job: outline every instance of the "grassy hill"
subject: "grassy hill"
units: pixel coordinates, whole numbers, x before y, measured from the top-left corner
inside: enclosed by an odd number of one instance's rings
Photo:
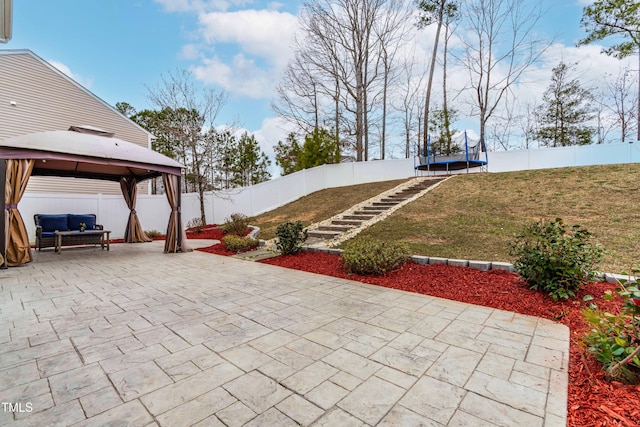
[[[524,225],[542,219],[563,218],[568,225],[581,224],[595,235],[595,240],[609,251],[601,267],[602,271],[621,272],[640,262],[640,164],[597,166],[503,173],[462,175],[454,177],[423,197],[399,210],[391,216],[362,233],[379,239],[404,241],[409,244],[414,254],[455,258],[500,261],[512,261],[508,254],[508,244]],[[291,204],[268,213],[277,223],[289,219],[315,217],[314,221],[327,218],[346,209],[343,205],[334,209],[331,201],[325,198],[320,204],[314,201],[317,193],[308,196],[291,210]],[[322,205],[323,214],[316,215],[318,204]],[[260,226],[262,216],[253,222]],[[362,200],[372,197],[363,195]]]
[[[251,224],[261,228],[260,239],[270,239],[275,237],[275,230],[280,223],[299,220],[306,226],[329,218],[348,209],[354,205],[395,187],[408,180],[406,179],[363,184],[320,190],[281,207],[252,218]]]

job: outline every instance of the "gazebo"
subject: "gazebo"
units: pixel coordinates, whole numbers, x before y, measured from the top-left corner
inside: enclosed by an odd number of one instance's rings
[[[4,188],[3,195],[5,209],[0,209],[0,224],[5,224],[0,230],[0,250],[3,266],[15,266],[32,261],[32,256],[25,224],[18,209],[18,204],[26,189],[29,178],[33,175],[70,177],[109,180],[119,182],[126,202],[130,210],[128,223],[124,235],[124,240],[129,243],[149,241],[141,226],[135,210],[137,187],[139,182],[156,177],[162,176],[167,198],[171,208],[167,229],[164,253],[189,252],[181,218],[181,171],[184,166],[176,161],[150,149],[113,137],[112,133],[89,126],[71,126],[68,131],[50,131],[27,134],[0,141],[0,188]]]

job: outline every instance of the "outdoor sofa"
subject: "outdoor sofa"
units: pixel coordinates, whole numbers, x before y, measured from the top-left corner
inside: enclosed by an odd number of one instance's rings
[[[42,248],[53,247],[57,248],[56,239],[57,232],[74,232],[72,233],[64,233],[64,238],[57,237],[60,244],[64,246],[75,245],[104,245],[103,225],[96,224],[96,214],[35,214],[34,219],[36,227],[36,249],[41,250]],[[86,232],[80,232],[81,224],[86,226]]]

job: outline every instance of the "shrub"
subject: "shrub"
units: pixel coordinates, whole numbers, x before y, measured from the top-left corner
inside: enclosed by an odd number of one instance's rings
[[[305,243],[308,237],[308,234],[301,221],[289,222],[289,221],[278,225],[275,233],[277,238],[276,247],[282,254],[295,254],[300,252],[304,243]]]
[[[395,268],[406,261],[409,257],[409,251],[408,246],[402,243],[378,241],[368,238],[358,238],[347,244],[343,252],[342,256],[347,272],[365,275],[381,275]]]
[[[249,219],[246,215],[239,213],[235,213],[230,215],[226,220],[225,224],[222,225],[223,231],[226,234],[241,236],[245,236],[247,233],[247,229],[249,225]]]
[[[640,384],[640,289],[637,285],[625,287],[625,283],[621,282],[620,286],[616,291],[623,301],[622,311],[617,315],[601,311],[596,308],[585,309],[583,313],[588,322],[592,325],[592,330],[583,338],[589,350],[603,365],[609,378],[618,379],[631,384]],[[615,294],[611,291],[607,291],[604,299],[613,299]]]
[[[554,299],[574,297],[577,290],[586,282],[594,278],[596,266],[600,261],[604,252],[600,246],[589,244],[592,235],[586,229],[578,225],[573,225],[569,231],[561,218],[547,223],[541,221],[529,226],[516,238],[515,242],[510,242],[510,255],[516,257],[514,264],[515,269],[528,283],[532,289],[542,291],[550,295]]]
[[[232,251],[241,252],[247,251],[254,248],[258,246],[259,243],[258,240],[248,237],[244,237],[231,234],[222,238],[222,241],[226,248]]]
[[[148,230],[144,233],[150,238],[160,237],[163,236],[163,233],[159,231],[155,230]]]
[[[194,233],[199,233],[203,231],[206,225],[204,221],[201,218],[197,217],[199,218],[194,218],[188,221],[187,225],[187,229],[188,229]]]

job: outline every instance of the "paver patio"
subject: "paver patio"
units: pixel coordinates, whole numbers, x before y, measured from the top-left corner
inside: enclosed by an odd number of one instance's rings
[[[299,425],[330,426],[566,426],[569,329],[550,321],[508,312],[203,253],[162,254],[162,241],[144,244],[113,244],[109,252],[88,248],[71,248],[58,255],[50,251],[36,252],[34,263],[0,272],[0,426],[98,426],[107,424],[141,426],[276,426]]]

